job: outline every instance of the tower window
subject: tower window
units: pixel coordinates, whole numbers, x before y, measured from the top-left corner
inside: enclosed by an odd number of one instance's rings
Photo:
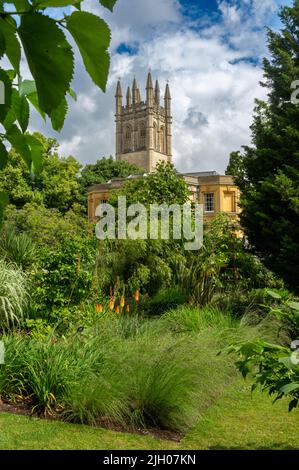
[[[124,151],[127,152],[132,150],[132,129],[131,125],[127,125],[125,131],[125,138],[124,147]]]
[[[143,122],[140,124],[140,128],[139,133],[140,131],[139,140],[139,145],[140,149],[142,149],[146,148],[146,128],[144,123]]]
[[[215,197],[214,193],[204,193],[204,212],[209,213],[211,213],[215,211]]]

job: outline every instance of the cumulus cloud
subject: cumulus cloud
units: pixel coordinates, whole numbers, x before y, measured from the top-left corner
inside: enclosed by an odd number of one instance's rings
[[[95,162],[100,157],[114,153],[114,97],[117,78],[121,76],[124,94],[135,74],[144,96],[146,75],[150,67],[155,78],[159,78],[162,91],[169,79],[172,93],[174,163],[180,171],[225,170],[230,152],[250,142],[250,126],[255,98],[265,98],[265,90],[258,85],[262,78],[261,57],[266,54],[265,39],[265,25],[270,24],[277,12],[278,0],[222,0],[218,2],[217,22],[214,14],[203,18],[185,16],[179,0],[155,0],[154,4],[146,0],[119,0],[113,14],[102,8],[93,0],[87,0],[88,9],[103,16],[112,27],[111,68],[106,95],[95,87],[85,72],[78,54],[76,54],[76,78],[73,85],[78,94],[78,102],[70,102],[70,111],[62,133],[58,136],[47,126],[42,125],[37,116],[33,116],[32,128],[39,128],[42,132],[56,136],[61,143],[61,151],[65,154],[73,154],[83,163]],[[124,43],[132,48],[133,53],[119,53],[119,46]]]

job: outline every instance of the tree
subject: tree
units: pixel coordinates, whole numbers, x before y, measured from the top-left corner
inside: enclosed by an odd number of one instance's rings
[[[41,170],[37,175],[33,176],[19,154],[13,148],[10,152],[10,156],[8,164],[0,174],[0,191],[5,191],[9,197],[10,203],[14,205],[19,209],[23,207],[26,203],[35,202],[42,204],[49,208],[54,208],[64,212],[69,209],[73,204],[78,202],[79,194],[79,174],[81,166],[77,160],[72,156],[66,157],[60,157],[58,153],[59,145],[55,139],[48,139],[38,133],[34,133],[34,138],[38,140],[42,145],[43,149],[43,166]]]
[[[140,173],[140,169],[136,166],[132,164],[128,163],[124,161],[116,161],[111,157],[107,158],[103,158],[99,160],[94,164],[89,164],[84,167],[81,173],[80,182],[80,187],[81,203],[85,205],[87,204],[86,199],[87,192],[89,187],[95,184],[99,184],[104,183],[108,181],[113,178],[123,178],[127,177],[132,174],[136,174]]]
[[[0,141],[0,170],[6,167],[9,157],[7,146],[11,145],[22,157],[31,172],[38,173],[41,167],[43,146],[34,136],[26,134],[29,122],[30,105],[34,106],[45,120],[48,115],[54,129],[59,131],[63,126],[68,107],[66,96],[69,95],[75,98],[75,94],[70,87],[74,72],[74,51],[64,32],[65,29],[71,35],[79,50],[87,72],[95,84],[105,92],[110,62],[108,51],[111,39],[109,27],[103,20],[95,15],[81,9],[87,3],[83,0],[22,0],[14,1],[0,0],[0,58],[5,56],[13,68],[4,70],[0,66],[0,122],[1,126]],[[33,80],[23,80],[20,69],[22,50]],[[99,0],[100,4],[112,11],[117,0]],[[3,191],[0,195],[0,216],[9,197]],[[47,7],[57,7],[56,19],[46,15]],[[71,14],[63,16],[58,8],[70,6]]]
[[[116,191],[109,202],[112,204],[117,204],[117,199],[119,195],[127,197],[128,204],[130,204],[138,202],[146,205],[151,204],[179,204],[181,205],[187,202],[189,194],[188,186],[182,177],[177,172],[172,164],[162,162],[157,165],[155,172],[152,173],[144,177],[126,182],[121,190]]]
[[[290,99],[294,85],[299,76],[299,0],[295,0],[292,7],[284,7],[279,14],[284,28],[280,32],[268,31],[268,45],[271,55],[271,59],[264,59],[264,74],[265,80],[263,84],[269,91],[267,102],[257,101],[252,129],[253,146],[245,147],[241,159],[236,153],[232,154],[229,170],[234,173],[235,180],[242,192],[241,203],[242,208],[241,221],[251,246],[269,268],[282,277],[294,290],[298,291],[299,269],[298,255],[299,247],[299,105]]]

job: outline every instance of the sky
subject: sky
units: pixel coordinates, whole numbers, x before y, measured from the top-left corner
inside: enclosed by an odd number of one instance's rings
[[[106,95],[95,86],[85,71],[78,53],[76,51],[76,72],[73,87],[78,96],[77,102],[69,101],[70,108],[63,131],[59,134],[52,130],[49,124],[45,125],[36,112],[32,113],[31,130],[40,130],[44,135],[56,137],[60,144],[60,153],[66,156],[72,154],[84,164],[93,163],[104,156],[115,155],[114,107],[114,98],[117,79],[121,78],[124,96],[127,87],[136,76],[144,99],[147,72],[151,69],[154,79],[158,78],[163,91],[168,79],[171,87],[173,116],[173,161],[178,171],[225,171],[230,153],[250,143],[250,129],[255,98],[264,99],[267,91],[259,85],[262,78],[262,58],[267,54],[266,41],[266,27],[279,28],[277,13],[281,5],[291,5],[290,0],[118,0],[113,13],[100,6],[98,0],[84,0],[85,10],[98,14],[107,21],[112,31],[111,66]]]

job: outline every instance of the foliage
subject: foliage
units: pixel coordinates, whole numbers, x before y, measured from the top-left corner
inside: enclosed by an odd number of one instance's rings
[[[106,240],[100,243],[98,262],[98,271],[102,273],[103,286],[106,291],[110,284],[114,285],[118,279],[131,291],[141,289],[143,293],[155,294],[161,288],[171,285],[173,277],[173,269],[179,258],[183,256],[183,245],[181,240],[165,240],[161,238],[157,240],[144,240],[140,239],[134,240]],[[108,202],[117,207],[119,196],[127,196],[127,204],[141,203],[147,206],[151,204],[184,204],[188,198],[188,189],[186,183],[170,164],[161,163],[157,167],[156,171],[143,178],[139,178],[126,182],[122,188],[114,192]],[[170,219],[170,226],[173,225]]]
[[[136,166],[126,162],[122,161],[116,161],[112,157],[108,158],[103,158],[99,160],[94,164],[87,164],[83,169],[81,173],[80,180],[80,193],[81,197],[80,202],[86,206],[86,196],[88,188],[93,185],[98,184],[105,183],[114,178],[124,178],[129,176],[132,174],[136,174],[140,173],[140,169]]]
[[[287,301],[292,296],[287,290],[277,289],[276,290],[275,285],[268,285],[268,288],[263,288],[247,290],[239,287],[239,286],[224,293],[220,292],[213,297],[211,304],[224,312],[226,312],[234,317],[240,318],[246,316],[251,316],[252,320],[256,317],[258,319],[268,314],[269,308],[276,305],[278,301],[269,295],[269,287],[273,288],[273,291],[281,296]]]
[[[117,205],[117,200],[118,196],[127,196],[127,204],[141,203],[146,205],[153,204],[179,204],[181,205],[187,202],[189,194],[187,185],[183,178],[177,172],[172,164],[161,162],[157,166],[155,172],[149,174],[144,178],[132,180],[125,183],[121,190],[117,190],[111,198],[109,202],[113,205]]]
[[[105,92],[110,62],[108,51],[110,43],[110,29],[102,19],[81,9],[87,2],[70,0],[61,2],[46,0],[39,2],[30,2],[26,0],[19,2],[1,0],[0,5],[0,57],[6,57],[13,69],[0,69],[0,80],[4,85],[4,104],[0,106],[0,122],[4,128],[0,143],[1,169],[5,168],[9,158],[7,149],[3,142],[10,144],[23,159],[29,171],[35,173],[40,171],[42,160],[43,146],[37,137],[26,134],[29,122],[30,104],[34,106],[44,119],[48,115],[54,129],[58,131],[63,127],[68,108],[66,94],[76,97],[70,87],[74,72],[74,51],[64,32],[66,29],[74,40],[79,50],[87,72],[95,84]],[[20,70],[21,59],[26,62],[34,80],[23,80]],[[112,11],[116,0],[100,0],[101,4]],[[58,7],[55,19],[47,15],[47,7]],[[62,16],[59,7],[70,7],[70,14]],[[2,208],[4,203],[2,197],[1,202]]]
[[[58,209],[47,209],[43,204],[29,203],[19,210],[9,205],[6,212],[5,227],[13,227],[16,231],[20,233],[24,232],[40,247],[46,246],[55,247],[61,242],[69,237],[80,235],[84,237],[92,233],[92,227],[81,213],[81,207],[76,205],[70,210],[63,214]]]
[[[275,286],[277,282],[271,272],[264,268],[261,262],[247,250],[244,241],[236,236],[237,227],[230,220],[226,214],[218,214],[215,219],[204,227],[204,233],[203,246],[199,252],[188,252],[181,258],[177,264],[175,274],[176,281],[182,288],[187,298],[194,304],[205,305],[211,302],[214,295],[220,292],[225,292],[236,289],[236,287],[245,289]]]
[[[46,247],[40,251],[39,262],[40,268],[34,277],[35,291],[33,297],[35,308],[42,312],[46,309],[51,310],[55,307],[77,304],[88,297],[91,291],[92,286],[94,258],[95,254],[94,238],[84,239],[79,236],[74,236],[70,235],[67,239],[61,241],[59,245],[52,248]]]
[[[93,228],[76,208],[63,214],[57,210],[50,210],[41,205],[27,204],[19,211],[9,207],[7,211],[5,227],[12,228],[20,234],[16,237],[26,240],[30,239],[36,247],[35,269],[31,274],[31,282],[33,289],[30,311],[30,315],[36,318],[38,312],[43,318],[50,315],[51,311],[55,308],[79,303],[90,295],[92,287],[96,250],[96,239],[93,233]]]
[[[27,234],[23,233],[17,233],[13,227],[8,226],[0,232],[0,256],[4,258],[7,261],[15,264],[23,270],[29,269],[37,260],[37,249],[35,244],[32,240]]]
[[[233,153],[228,171],[232,173],[242,193],[241,202],[242,211],[240,217],[251,245],[267,266],[286,281],[291,288],[298,291],[299,269],[298,265],[299,237],[299,222],[298,218],[299,208],[299,166],[298,161],[299,133],[298,128],[299,108],[297,103],[291,101],[292,85],[299,77],[298,51],[299,4],[298,0],[294,0],[293,7],[284,7],[280,14],[283,28],[280,32],[268,31],[268,45],[271,57],[264,60],[264,85],[268,90],[268,102],[257,101],[254,120],[252,128],[253,147],[245,147],[243,154]]]
[[[138,289],[153,296],[159,289],[170,285],[173,277],[173,266],[177,257],[180,256],[180,248],[177,244],[164,241],[154,240],[106,240],[99,242],[99,249],[96,262],[96,269],[98,274],[99,286],[104,292],[109,293],[110,286],[119,283],[130,293]]]
[[[0,328],[3,329],[11,328],[20,321],[23,315],[23,310],[27,303],[28,299],[28,288],[27,279],[24,273],[13,265],[5,262],[4,260],[0,259]]]
[[[44,205],[49,208],[56,208],[63,212],[67,211],[75,203],[79,201],[79,174],[81,166],[74,157],[60,157],[58,151],[59,145],[55,139],[48,139],[38,133],[33,133],[34,137],[43,145],[43,166],[40,172],[34,178],[19,155],[13,150],[11,150],[8,164],[0,174],[0,190],[4,191],[9,195],[10,203],[21,209],[25,204],[35,202]]]
[[[230,319],[215,310],[211,312],[185,308],[173,311],[158,319],[147,321],[129,315],[123,318],[115,314],[100,314],[91,327],[71,329],[61,337],[55,327],[47,338],[43,335],[17,335],[4,337],[6,349],[6,362],[0,369],[0,396],[11,402],[17,397],[39,412],[55,415],[71,421],[102,425],[115,424],[133,427],[158,427],[183,432],[193,426],[198,417],[231,381],[234,377],[233,361],[216,355],[219,348],[227,346],[232,339],[256,338],[257,328],[241,326],[239,321]],[[186,328],[187,323],[194,326]]]
[[[160,315],[164,313],[169,310],[177,308],[180,305],[185,304],[186,298],[179,286],[170,287],[161,289],[152,297],[146,300],[142,306],[143,310],[146,314],[153,315]]]
[[[299,381],[298,348],[297,341],[299,330],[299,302],[295,301],[283,301],[281,296],[273,291],[268,293],[275,299],[281,301],[281,306],[270,307],[270,314],[274,315],[281,322],[287,322],[291,327],[291,333],[296,341],[289,346],[270,343],[265,341],[259,340],[233,345],[227,350],[238,354],[239,359],[236,364],[241,374],[245,377],[249,374],[254,377],[253,389],[260,386],[271,395],[275,395],[275,401],[287,396],[289,400],[289,411],[297,407],[299,399]]]

